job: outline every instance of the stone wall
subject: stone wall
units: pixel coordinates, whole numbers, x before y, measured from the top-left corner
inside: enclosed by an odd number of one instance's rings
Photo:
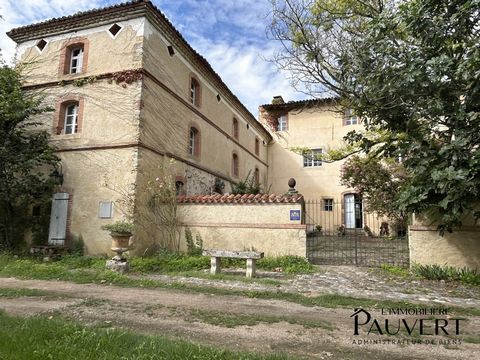
[[[296,211],[301,215],[303,205],[301,197],[293,199],[287,196],[276,197],[272,195],[271,199],[276,198],[282,200],[274,201],[249,199],[243,201],[229,202],[228,195],[221,197],[209,196],[189,197],[198,199],[198,203],[179,203],[178,208],[178,215],[183,224],[180,247],[182,251],[186,250],[185,228],[190,229],[194,239],[198,234],[202,239],[204,249],[241,250],[253,250],[265,252],[265,256],[272,256],[291,255],[306,256],[306,229],[301,220],[290,220],[290,211]],[[232,194],[229,199],[234,199]]]

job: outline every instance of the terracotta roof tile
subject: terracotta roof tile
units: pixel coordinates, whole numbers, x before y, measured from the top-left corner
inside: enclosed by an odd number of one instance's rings
[[[254,194],[227,194],[223,195],[215,194],[213,195],[190,195],[192,196],[179,195],[177,198],[178,203],[185,204],[254,204],[277,203],[299,203],[303,201],[303,196],[299,194],[290,195],[262,194],[252,195]]]

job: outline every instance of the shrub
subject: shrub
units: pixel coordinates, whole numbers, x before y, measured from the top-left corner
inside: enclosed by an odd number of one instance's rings
[[[196,235],[195,240],[194,242],[193,238],[192,233],[190,229],[186,228],[185,231],[185,235],[187,247],[187,254],[190,255],[194,256],[198,256],[202,255],[203,247],[203,241],[200,235],[198,234]]]
[[[414,264],[412,267],[412,273],[430,280],[438,280],[455,281],[459,281],[463,283],[476,286],[480,285],[480,273],[476,270],[470,269],[466,267],[462,268],[457,268],[449,266],[444,267],[437,265],[422,265]]]
[[[107,224],[102,226],[102,230],[110,231],[112,233],[128,234],[132,234],[134,232],[135,228],[134,224],[128,222],[122,221],[118,221],[116,222],[111,224]]]

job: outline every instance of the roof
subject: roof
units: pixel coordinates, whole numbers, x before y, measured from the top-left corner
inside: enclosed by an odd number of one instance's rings
[[[299,194],[289,195],[263,194],[223,194],[225,195],[218,194],[214,195],[198,195],[186,196],[182,195],[177,197],[177,202],[183,204],[263,204],[282,203],[284,204],[299,203],[303,202],[303,196]]]
[[[284,103],[276,104],[268,104],[260,105],[260,108],[271,111],[274,110],[288,110],[305,107],[312,107],[317,105],[321,105],[326,103],[333,102],[339,98],[333,97],[324,97],[326,98],[310,99],[303,100],[297,101],[289,101]]]
[[[75,29],[81,28],[98,26],[99,23],[107,23],[112,20],[127,19],[144,16],[149,17],[153,16],[154,20],[158,21],[176,41],[176,45],[182,45],[185,52],[191,59],[194,64],[200,66],[209,75],[212,82],[229,97],[232,102],[238,105],[238,110],[260,131],[269,139],[273,139],[264,127],[232,92],[203,56],[196,52],[162,12],[148,0],[134,0],[107,7],[94,9],[44,21],[12,29],[6,34],[13,40],[18,43],[24,41],[34,39],[38,39],[49,35],[69,32]]]

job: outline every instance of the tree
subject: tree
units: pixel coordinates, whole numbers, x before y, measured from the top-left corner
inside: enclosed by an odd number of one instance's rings
[[[439,229],[451,231],[462,224],[462,218],[473,211],[480,218],[480,212],[474,210],[480,199],[480,51],[478,44],[480,34],[480,0],[421,0],[389,1],[357,0],[329,1],[286,0],[274,2],[271,34],[285,46],[276,60],[280,67],[288,69],[314,96],[324,92],[337,97],[340,109],[351,108],[364,122],[367,133],[350,132],[345,139],[352,148],[351,153],[362,151],[377,159],[402,157],[408,180],[400,192],[398,203],[402,211],[427,213],[439,222]]]
[[[407,218],[407,214],[400,210],[397,206],[402,187],[405,185],[406,178],[402,165],[397,162],[391,160],[387,160],[380,162],[373,158],[354,155],[347,159],[342,168],[341,179],[342,185],[355,189],[355,191],[362,195],[366,206],[366,210],[377,213],[377,215],[387,217],[396,223],[396,228],[406,228]]]
[[[3,66],[0,70],[0,235],[0,247],[11,249],[18,248],[23,242],[25,231],[32,223],[31,215],[32,205],[41,204],[51,199],[53,184],[48,175],[59,161],[54,148],[49,145],[49,137],[48,132],[40,129],[40,123],[31,120],[32,116],[49,109],[40,107],[41,98],[28,95],[22,90],[20,74],[14,69]]]

